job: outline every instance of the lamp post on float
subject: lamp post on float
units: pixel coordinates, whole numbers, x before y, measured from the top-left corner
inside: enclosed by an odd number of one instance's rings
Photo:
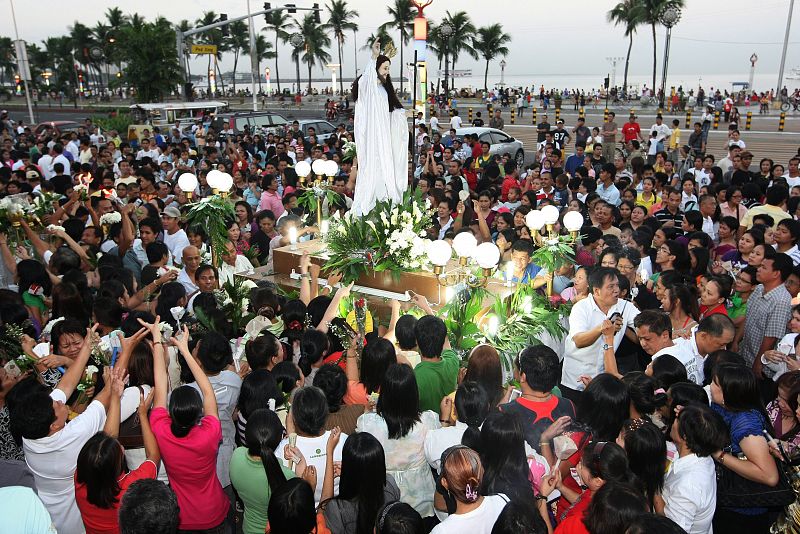
[[[427,120],[427,116],[425,103],[427,99],[427,66],[426,59],[428,27],[427,20],[424,16],[424,9],[432,3],[432,0],[411,0],[418,11],[417,15],[414,20],[414,40],[416,85],[415,86],[413,107],[417,113],[421,112],[423,115],[423,120]]]

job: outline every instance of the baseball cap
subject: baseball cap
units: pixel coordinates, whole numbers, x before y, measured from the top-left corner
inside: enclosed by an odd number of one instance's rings
[[[162,213],[162,216],[164,216],[172,218],[180,218],[181,214],[178,208],[171,206],[167,206],[169,207],[165,207]]]
[[[115,182],[115,186],[120,184],[121,183],[127,186],[128,185],[132,184],[137,182],[137,178],[134,176],[129,176],[125,178],[118,178]]]
[[[40,179],[40,176],[38,172],[34,170],[28,170],[26,174],[26,178],[29,180],[36,179]]]

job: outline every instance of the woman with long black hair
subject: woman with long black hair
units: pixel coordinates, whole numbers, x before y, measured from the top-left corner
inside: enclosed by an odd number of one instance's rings
[[[231,481],[244,505],[244,517],[242,529],[245,534],[262,534],[268,523],[267,512],[271,494],[287,480],[297,475],[277,459],[274,453],[283,437],[284,428],[275,412],[262,407],[249,414],[245,435],[245,446],[239,447],[234,451],[231,461],[230,470]]]
[[[383,448],[378,440],[370,434],[362,432],[349,436],[345,442],[342,453],[341,474],[339,480],[339,493],[337,497],[321,504],[328,527],[333,534],[372,534],[379,510],[386,503],[400,500],[400,490],[391,475],[386,472],[386,462]]]
[[[666,466],[666,443],[664,435],[653,423],[642,419],[630,419],[625,424],[616,442],[625,449],[631,470],[636,475],[647,498],[649,510],[654,510],[656,499],[661,493],[663,488]]]

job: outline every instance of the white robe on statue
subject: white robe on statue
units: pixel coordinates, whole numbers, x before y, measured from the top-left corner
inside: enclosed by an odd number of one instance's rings
[[[356,217],[369,213],[378,201],[389,200],[399,204],[408,185],[408,125],[405,109],[399,109],[389,112],[387,94],[378,76],[375,66],[375,60],[371,59],[369,64],[365,69],[358,86],[358,98],[355,108],[354,131],[358,163],[358,169],[352,211]]]

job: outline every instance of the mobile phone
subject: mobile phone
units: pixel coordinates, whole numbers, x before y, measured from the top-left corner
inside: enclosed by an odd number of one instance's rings
[[[518,389],[513,387],[511,393],[509,397],[509,401],[512,402],[521,397],[522,394],[521,390]]]
[[[621,313],[617,312],[614,312],[609,318],[610,321],[615,321],[617,317],[622,318]]]

